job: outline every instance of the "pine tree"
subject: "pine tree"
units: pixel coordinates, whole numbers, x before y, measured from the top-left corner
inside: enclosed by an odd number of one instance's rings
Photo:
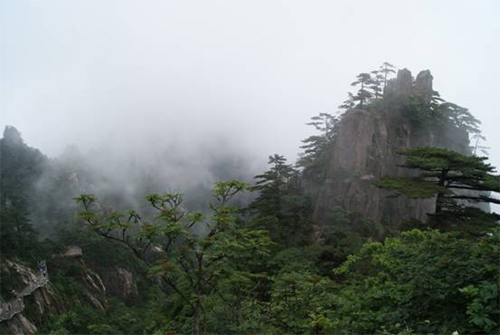
[[[259,228],[268,230],[273,241],[277,242],[280,246],[289,246],[306,243],[308,239],[310,205],[308,199],[302,195],[298,186],[298,171],[288,164],[283,156],[275,154],[269,158],[270,169],[262,174],[255,177],[257,181],[252,190],[259,192],[258,197],[250,204],[249,208],[256,219],[254,224]]]
[[[286,163],[286,159],[283,155],[274,154],[273,156],[269,156],[269,164],[271,165],[271,169],[255,177],[257,180],[256,184],[251,190],[260,192],[258,198],[254,201],[250,207],[257,210],[260,216],[276,216],[279,220],[282,216],[282,199],[287,193],[298,173],[292,166]]]
[[[342,109],[347,111],[355,107],[354,96],[351,92],[348,92],[348,98],[337,108]]]
[[[489,192],[500,192],[500,177],[493,174],[496,169],[486,162],[487,157],[466,156],[447,149],[430,147],[410,148],[402,153],[406,158],[404,167],[413,170],[417,170],[421,173],[416,177],[408,178],[384,177],[375,182],[375,186],[395,191],[411,199],[428,198],[436,197],[435,206],[435,213],[431,213],[431,223],[439,226],[454,225],[458,223],[463,223],[469,226],[493,226],[500,218],[497,214],[486,213],[471,205],[482,202],[500,204],[500,200],[491,196]]]
[[[338,118],[328,113],[320,113],[319,115],[311,118],[311,122],[306,123],[306,125],[313,126],[316,130],[320,132],[320,136],[329,142],[332,142],[335,134],[337,124],[339,120]]]
[[[372,82],[369,88],[373,93],[376,99],[380,98],[382,94],[383,90],[382,84],[384,83],[385,79],[385,78],[381,71],[377,70],[373,70],[375,71],[371,71],[372,78]]]
[[[442,102],[438,108],[438,112],[442,120],[458,128],[466,131],[471,134],[480,134],[479,124],[480,126],[481,122],[477,119],[465,108],[453,103],[447,102]]]
[[[311,122],[307,123],[307,125],[313,126],[320,134],[310,136],[302,141],[304,145],[300,147],[305,151],[299,155],[300,157],[297,163],[298,166],[304,168],[303,172],[309,179],[320,180],[322,179],[320,175],[324,172],[324,165],[328,156],[328,152],[331,145],[334,141],[338,128],[337,126],[340,121],[340,118],[327,113],[320,113],[319,115],[311,118]]]
[[[385,62],[380,66],[379,71],[383,76],[383,88],[384,92],[387,85],[388,78],[390,75],[395,73],[395,66],[387,62]]]
[[[369,87],[373,84],[373,81],[370,74],[368,73],[362,73],[357,76],[356,82],[355,80],[351,85],[352,86],[360,86],[360,88],[357,93],[353,98],[354,101],[358,101],[359,102],[359,106],[362,107],[367,100],[372,97],[372,94],[368,91]]]

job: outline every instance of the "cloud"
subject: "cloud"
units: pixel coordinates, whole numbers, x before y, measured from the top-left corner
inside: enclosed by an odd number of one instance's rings
[[[193,165],[205,165],[207,147],[225,154],[246,155],[255,166],[264,166],[270,153],[284,154],[293,162],[302,140],[312,132],[305,124],[311,116],[324,112],[334,113],[350,88],[349,84],[357,73],[372,70],[385,61],[413,70],[430,69],[435,77],[435,87],[444,98],[469,108],[483,122],[493,165],[500,166],[500,151],[494,144],[500,142],[496,126],[499,117],[493,106],[499,106],[500,47],[496,42],[500,36],[498,1],[419,1],[418,5],[402,1],[141,1],[4,1],[0,2],[0,127],[11,124],[19,128],[29,144],[52,156],[58,156],[67,144],[76,144],[84,151],[102,152],[104,157],[126,156],[136,164],[176,150],[174,157],[191,157]]]

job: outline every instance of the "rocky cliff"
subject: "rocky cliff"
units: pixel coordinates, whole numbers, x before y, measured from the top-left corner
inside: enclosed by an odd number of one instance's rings
[[[373,181],[383,176],[408,176],[411,172],[398,166],[405,160],[398,152],[411,147],[426,146],[446,147],[459,152],[469,153],[469,141],[467,131],[451,126],[438,128],[422,126],[406,107],[411,99],[415,99],[424,104],[430,103],[435,94],[432,85],[432,74],[428,71],[421,71],[414,80],[410,71],[404,68],[398,72],[397,77],[388,82],[382,100],[364,109],[353,109],[346,112],[339,124],[337,137],[332,145],[327,170],[326,179],[319,189],[315,203],[314,215],[316,239],[320,239],[327,227],[332,224],[334,209],[340,209],[356,214],[357,219],[367,219],[387,227],[397,228],[409,220],[426,221],[426,214],[433,211],[433,200],[409,200],[402,197],[388,197],[390,193],[372,185]]]
[[[135,277],[132,272],[126,269],[117,267],[107,271],[102,275],[103,281],[110,295],[118,297],[125,301],[138,296],[139,292],[138,291],[137,283]]]
[[[49,263],[49,269],[54,270],[54,275],[60,271],[74,271],[72,277],[77,285],[82,288],[80,296],[69,296],[58,283],[57,277],[52,280],[48,277],[48,273],[43,274],[17,261],[2,260],[1,267],[2,278],[17,278],[15,285],[18,289],[12,291],[9,299],[3,299],[0,304],[0,328],[2,333],[17,334],[33,334],[37,332],[40,325],[44,324],[48,319],[70,310],[74,304],[89,304],[95,308],[105,311],[107,305],[106,290],[100,277],[86,266],[80,258],[75,256],[69,248],[69,252],[54,257]]]
[[[2,278],[5,280],[13,274],[17,277],[17,282],[15,286],[18,290],[12,289],[11,294],[12,296],[10,300],[1,302],[0,307],[0,320],[2,327],[4,324],[10,333],[17,334],[31,334],[37,331],[33,317],[40,319],[48,314],[62,312],[67,304],[63,301],[49,281],[46,272],[45,274],[37,273],[26,266],[9,260],[3,260],[1,266]],[[12,286],[12,280],[2,284]],[[31,316],[32,320],[25,316],[28,312]],[[22,289],[18,289],[22,286]]]

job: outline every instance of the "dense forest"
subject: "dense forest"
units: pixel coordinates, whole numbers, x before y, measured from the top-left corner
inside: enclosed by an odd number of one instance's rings
[[[101,187],[106,179],[74,148],[57,158],[50,158],[26,144],[16,128],[7,126],[0,142],[1,296],[0,333],[75,334],[289,334],[479,334],[500,332],[499,286],[500,282],[500,216],[490,211],[489,204],[500,204],[493,192],[500,192],[500,178],[481,150],[480,122],[465,108],[444,100],[432,86],[432,74],[424,70],[414,78],[408,69],[397,70],[386,62],[378,69],[358,75],[352,84],[353,90],[335,113],[321,112],[307,123],[313,134],[304,140],[299,159],[293,164],[280,154],[270,153],[268,169],[255,176],[243,175],[241,165],[224,158],[206,168],[216,170],[218,179],[211,189],[201,186],[186,193],[158,189],[153,175],[142,178],[132,200],[122,187]],[[41,277],[49,277],[48,282],[21,297],[20,292]],[[9,311],[21,299],[24,306],[15,313]]]

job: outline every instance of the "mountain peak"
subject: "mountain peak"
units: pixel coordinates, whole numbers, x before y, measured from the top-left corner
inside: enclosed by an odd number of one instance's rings
[[[4,130],[3,135],[3,139],[7,142],[13,144],[22,144],[23,140],[21,134],[15,127],[7,125]]]

